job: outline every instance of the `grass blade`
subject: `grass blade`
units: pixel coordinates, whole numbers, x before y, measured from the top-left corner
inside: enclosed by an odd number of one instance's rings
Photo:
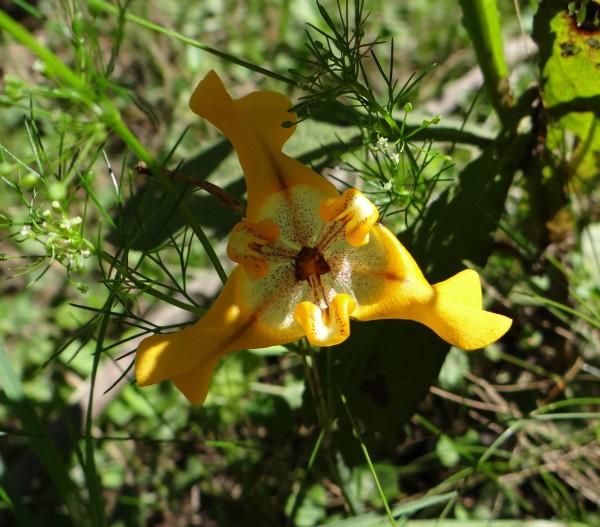
[[[20,380],[13,369],[2,342],[0,342],[0,376],[5,396],[9,404],[14,411],[22,426],[23,434],[27,436],[34,451],[39,458],[58,493],[69,512],[69,516],[73,519],[75,524],[84,526],[88,524],[82,513],[81,506],[76,497],[76,491],[68,473],[67,468],[52,438],[36,412],[31,402],[25,394]]]

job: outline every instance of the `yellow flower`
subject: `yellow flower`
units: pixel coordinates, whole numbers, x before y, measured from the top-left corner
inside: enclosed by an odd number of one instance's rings
[[[232,230],[227,250],[228,256],[238,264],[207,314],[194,325],[176,333],[153,335],[140,343],[136,357],[137,384],[144,387],[170,378],[182,393],[194,404],[204,403],[214,369],[224,355],[236,350],[264,347],[292,342],[306,336],[312,345],[327,346],[342,343],[350,334],[350,320],[409,319],[425,324],[452,345],[466,349],[476,349],[494,342],[509,329],[511,319],[483,310],[479,276],[475,271],[466,270],[439,284],[430,285],[411,256],[390,231],[379,223],[377,208],[359,191],[351,189],[340,194],[333,185],[319,175],[280,151],[295,129],[281,124],[294,120],[290,101],[282,94],[268,91],[256,92],[237,100],[232,100],[216,73],[210,72],[193,93],[189,106],[195,113],[211,122],[225,134],[235,148],[246,179],[248,200],[247,217]]]

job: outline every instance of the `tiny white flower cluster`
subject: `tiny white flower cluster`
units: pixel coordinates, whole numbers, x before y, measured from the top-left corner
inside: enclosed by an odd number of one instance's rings
[[[61,220],[60,224],[60,228],[64,230],[70,230],[74,227],[79,226],[82,222],[82,221],[81,217],[77,216],[76,216],[72,218],[65,217]]]
[[[35,240],[44,246],[48,258],[52,261],[56,260],[66,267],[67,272],[74,271],[80,273],[85,270],[85,260],[90,257],[95,249],[92,243],[82,236],[81,227],[83,221],[80,216],[69,217],[61,204],[57,201],[53,201],[50,207],[31,217],[30,221],[22,226],[19,233],[24,239]]]
[[[388,148],[388,137],[378,136],[377,143],[377,148],[381,150],[384,150]]]
[[[385,164],[391,165],[390,169],[393,176],[396,171],[401,159],[401,154],[403,150],[403,143],[401,148],[398,148],[399,141],[394,141],[391,145],[388,138],[378,134],[376,144],[372,151],[376,154],[383,152],[389,162]],[[393,177],[391,177],[384,185],[384,190],[389,191],[392,187],[393,183],[392,182]]]
[[[397,145],[397,141],[392,144],[389,143],[389,139],[386,137],[378,135],[374,152],[384,152],[390,160],[394,166],[398,165],[400,161],[400,156],[402,149],[398,150]],[[390,152],[391,149],[395,149],[397,151]]]
[[[397,139],[387,137],[377,134],[377,138],[372,150],[375,156],[383,154],[384,164],[391,175],[387,181],[383,184],[383,188],[386,192],[392,189],[394,182],[394,177],[402,170],[399,167],[401,161],[401,157],[406,147],[423,151],[410,142],[410,139],[415,133],[432,125],[436,125],[441,121],[442,115],[436,115],[430,120],[423,120],[420,126],[402,138],[402,131]],[[403,132],[406,122],[406,115],[413,111],[412,103],[407,102],[404,106],[405,120],[401,127]],[[433,153],[426,151],[427,155],[436,157],[445,161],[452,161],[451,157]]]

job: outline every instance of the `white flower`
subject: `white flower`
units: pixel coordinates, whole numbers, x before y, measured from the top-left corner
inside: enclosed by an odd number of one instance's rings
[[[377,142],[377,146],[378,148],[383,150],[383,149],[387,148],[388,144],[388,138],[382,136],[378,136]]]
[[[393,165],[398,165],[400,161],[400,154],[396,152],[390,155],[390,160],[395,164]]]

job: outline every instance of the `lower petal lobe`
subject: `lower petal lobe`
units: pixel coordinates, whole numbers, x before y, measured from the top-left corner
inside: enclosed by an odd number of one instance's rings
[[[187,386],[188,380],[193,378],[192,371],[203,372],[198,381],[205,379],[205,371],[212,371],[220,358],[230,352],[243,349],[264,347],[291,342],[303,336],[300,326],[296,324],[286,327],[275,324],[265,324],[263,317],[268,304],[263,302],[250,309],[250,301],[244,298],[248,278],[241,267],[236,267],[217,299],[206,315],[195,324],[179,332],[149,337],[140,343],[136,357],[136,376],[139,385],[143,386],[152,384],[168,379],[178,380],[180,384]]]
[[[329,346],[336,345],[344,341],[350,334],[350,316],[356,307],[356,303],[349,295],[343,294],[337,294],[326,310],[321,309],[311,302],[306,301],[299,303],[295,310],[294,316],[305,332],[307,338],[312,345],[321,346]]]

